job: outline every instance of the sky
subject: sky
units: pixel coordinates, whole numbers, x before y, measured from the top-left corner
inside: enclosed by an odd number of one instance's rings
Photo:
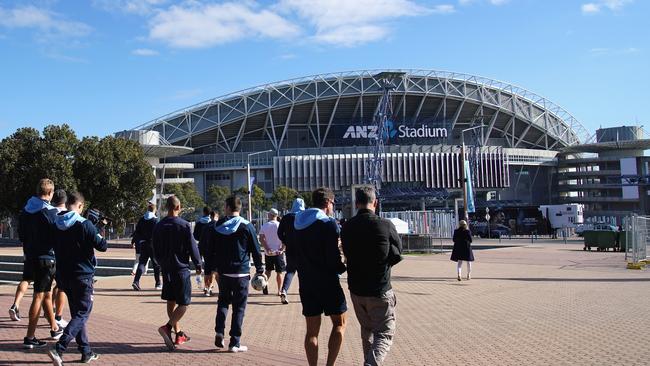
[[[361,69],[410,68],[453,71],[487,77],[515,84],[543,96],[566,109],[591,132],[600,127],[647,124],[650,132],[650,26],[646,25],[650,12],[650,0],[275,0],[268,1],[76,0],[0,0],[0,139],[27,125],[41,130],[45,125],[67,123],[81,136],[103,136],[134,127],[171,112],[216,97],[253,86],[308,75]]]

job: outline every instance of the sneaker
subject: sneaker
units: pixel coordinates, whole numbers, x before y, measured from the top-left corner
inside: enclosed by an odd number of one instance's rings
[[[224,340],[224,335],[220,333],[217,333],[215,337],[215,346],[219,348],[223,348],[225,347]]]
[[[162,290],[162,286],[161,284],[157,284],[155,287],[156,290]]]
[[[176,333],[176,336],[174,344],[177,345],[181,345],[190,341],[192,339],[187,334],[182,331],[178,331],[180,332]]]
[[[23,348],[28,349],[39,348],[43,347],[47,345],[47,343],[38,339],[34,337],[30,339],[31,338],[24,337]]]
[[[458,274],[457,279],[458,281],[462,281],[460,274],[459,276]]]
[[[159,327],[158,331],[161,336],[163,339],[165,344],[170,351],[175,349],[174,344],[171,337],[171,332],[172,328],[170,324],[166,324],[160,327]]]
[[[239,345],[240,346],[229,347],[229,352],[234,353],[245,352],[249,351],[248,350],[247,346]]]
[[[60,327],[56,330],[50,330],[50,334],[52,339],[55,340],[59,340],[61,337],[63,333],[63,328]]]
[[[55,347],[53,347],[48,351],[48,355],[52,361],[54,366],[62,366],[63,364],[62,358],[60,353],[57,351]]]
[[[81,359],[81,363],[90,363],[91,361],[98,360],[100,356],[93,352],[92,352],[88,354],[83,354]]]
[[[9,315],[12,321],[20,321],[21,319],[19,313],[19,309],[14,305],[12,305],[9,310]]]
[[[209,292],[208,288],[204,288],[203,290],[204,296],[210,296],[209,293]]]
[[[267,286],[263,288],[263,293],[264,295],[268,295],[269,294],[268,287],[269,286]]]
[[[68,324],[69,322],[63,319],[58,319],[60,320],[56,320],[56,322],[60,329],[64,329]]]
[[[133,281],[132,286],[133,290],[138,291],[142,290],[141,289],[138,283],[134,282]]]
[[[471,280],[471,277],[468,273],[467,278],[467,280]]]
[[[214,294],[212,289],[209,289],[208,297],[209,296],[213,296]]]
[[[288,300],[287,299],[287,295],[284,293],[283,292],[280,296],[281,300],[281,303],[284,304],[289,304]]]

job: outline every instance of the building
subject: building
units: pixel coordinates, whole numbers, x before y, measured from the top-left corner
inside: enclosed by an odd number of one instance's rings
[[[460,145],[463,140],[467,146],[478,210],[489,207],[533,208],[536,213],[538,205],[569,201],[573,194],[558,196],[551,181],[558,184],[565,169],[558,170],[558,155],[571,156],[571,150],[589,141],[590,134],[569,112],[545,98],[525,89],[503,82],[466,74],[425,70],[367,70],[361,71],[311,76],[263,85],[223,96],[166,115],[141,125],[138,129],[156,131],[173,145],[192,148],[192,152],[184,156],[168,157],[167,162],[192,164],[193,168],[184,170],[183,176],[194,180],[198,190],[205,195],[209,186],[215,184],[236,189],[247,185],[246,165],[250,162],[255,183],[269,194],[280,184],[301,191],[309,191],[319,186],[328,186],[341,193],[344,202],[352,185],[363,183],[365,164],[371,152],[370,141],[378,137],[372,122],[382,91],[378,74],[387,71],[404,73],[394,80],[395,87],[392,97],[393,116],[386,124],[385,161],[382,174],[382,195],[386,209],[433,209],[453,207],[455,199],[461,196]]]

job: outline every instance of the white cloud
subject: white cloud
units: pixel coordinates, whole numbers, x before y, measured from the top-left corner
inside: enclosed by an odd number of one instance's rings
[[[589,50],[590,53],[595,56],[606,56],[615,55],[636,54],[642,50],[636,47],[619,48],[615,48],[597,47]]]
[[[502,5],[508,2],[510,0],[489,0],[489,1],[492,5],[496,5],[497,6]]]
[[[118,11],[126,13],[144,15],[152,13],[158,6],[168,3],[168,0],[93,0],[93,5],[100,8],[110,11]]]
[[[497,6],[503,5],[509,2],[511,0],[486,0],[486,2],[492,5]],[[478,1],[480,0],[458,0],[459,5],[464,6],[469,5]]]
[[[277,9],[284,13],[294,13],[315,29],[314,39],[319,42],[351,47],[361,44],[378,40],[388,35],[390,31],[388,22],[393,19],[426,15],[433,13],[445,14],[455,10],[453,5],[444,4],[429,8],[410,0],[358,0],[354,1],[340,0],[281,0]]]
[[[59,15],[49,10],[29,5],[28,6],[18,7],[11,9],[7,9],[0,7],[0,26],[12,29],[34,29],[38,31],[41,38],[64,37],[80,37],[85,36],[91,32],[92,28],[86,24],[81,22],[65,20]]]
[[[133,55],[142,56],[155,56],[159,55],[159,52],[153,49],[139,48],[140,49],[136,49],[131,52]]]
[[[595,14],[600,12],[604,9],[608,9],[611,11],[620,11],[624,6],[633,2],[633,0],[600,0],[596,2],[585,3],[581,5],[581,10],[583,14]]]
[[[149,23],[150,27],[149,38],[166,43],[172,47],[183,48],[203,48],[235,41],[246,37],[283,38],[291,38],[300,32],[299,28],[277,14],[267,9],[260,9],[255,4],[248,2],[241,3],[229,2],[217,4],[203,4],[192,2],[188,2],[184,4],[172,6],[165,10],[159,10]]]

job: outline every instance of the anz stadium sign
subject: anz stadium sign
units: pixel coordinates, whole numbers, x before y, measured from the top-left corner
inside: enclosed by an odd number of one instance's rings
[[[447,139],[449,134],[447,128],[439,127],[432,127],[424,123],[414,126],[410,126],[403,124],[397,126],[390,120],[386,122],[386,129],[384,133],[385,140],[394,139],[432,138],[441,139]],[[344,139],[361,139],[376,138],[378,134],[378,127],[371,125],[349,125],[342,137]]]

